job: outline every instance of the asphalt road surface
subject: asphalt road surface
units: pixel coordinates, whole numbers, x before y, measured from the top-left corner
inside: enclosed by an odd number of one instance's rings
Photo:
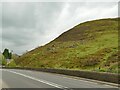
[[[27,70],[23,70],[7,69],[3,69],[1,70],[2,72],[2,88],[44,88],[48,89],[52,88],[52,89],[56,88],[62,90],[71,90],[83,88],[88,88],[92,90],[94,90],[90,88],[96,88],[96,90],[98,90],[98,88],[103,88],[110,90],[117,90],[114,88],[119,88],[113,84],[102,82],[101,82],[94,80],[87,79],[81,78],[77,78],[65,75],[56,74],[43,72],[33,71]]]

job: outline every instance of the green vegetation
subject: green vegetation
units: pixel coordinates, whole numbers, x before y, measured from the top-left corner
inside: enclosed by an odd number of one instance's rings
[[[23,67],[30,67],[39,68],[37,67],[44,68],[58,68],[71,69],[88,70],[95,71],[110,72],[117,73],[118,71],[118,55],[120,55],[120,52],[118,52],[118,18],[114,18],[112,19],[105,19],[90,21],[80,24],[76,26],[68,31],[64,33],[54,40],[44,46],[39,47],[23,55],[15,60],[16,64],[17,64]]]
[[[7,63],[6,59],[5,58],[1,53],[0,55],[0,65],[4,65],[4,67]]]
[[[8,67],[16,67],[17,66],[15,60],[18,56],[17,54],[11,54],[13,53],[9,52],[9,49],[4,49],[4,52],[2,53],[0,53],[0,65]]]
[[[7,59],[11,59],[12,57],[12,53],[10,51],[10,54],[8,49],[5,49],[3,53],[3,54],[6,60]]]
[[[7,67],[16,67],[17,66],[13,58],[10,62],[10,63],[7,64]]]

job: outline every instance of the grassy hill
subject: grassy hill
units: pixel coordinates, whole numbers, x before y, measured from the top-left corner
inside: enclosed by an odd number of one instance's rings
[[[108,18],[110,19],[105,19],[90,21],[83,23],[80,24],[71,29],[66,32],[65,32],[57,38],[44,46],[39,47],[27,53],[22,55],[21,57],[17,58],[15,62],[21,66],[27,67],[31,67],[38,68],[38,67],[45,68],[59,68],[72,69],[89,70],[100,71],[117,72],[118,70],[118,55],[120,55],[120,52],[118,52],[118,18],[112,18],[114,19]]]

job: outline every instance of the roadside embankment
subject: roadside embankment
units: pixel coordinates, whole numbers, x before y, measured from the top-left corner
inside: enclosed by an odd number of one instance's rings
[[[111,73],[103,72],[98,72],[88,71],[74,70],[59,69],[53,69],[39,68],[28,68],[14,67],[8,67],[10,68],[6,67],[2,67],[5,69],[20,69],[24,70],[22,69],[27,70],[32,70],[45,72],[54,73],[67,75],[79,77],[91,79],[102,81],[113,83],[119,84],[120,82],[120,78],[119,80],[120,74]]]

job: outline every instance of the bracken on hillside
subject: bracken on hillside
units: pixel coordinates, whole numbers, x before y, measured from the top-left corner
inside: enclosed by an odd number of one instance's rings
[[[88,70],[113,72],[117,72],[118,70],[118,55],[120,55],[120,52],[118,52],[118,18],[107,18],[109,19],[105,19],[90,21],[83,23],[82,23],[67,31],[62,34],[54,40],[44,46],[39,47],[29,52],[28,52],[15,60],[16,63],[21,66],[27,67],[31,67],[38,68],[38,67],[43,68],[60,68],[71,69]]]

